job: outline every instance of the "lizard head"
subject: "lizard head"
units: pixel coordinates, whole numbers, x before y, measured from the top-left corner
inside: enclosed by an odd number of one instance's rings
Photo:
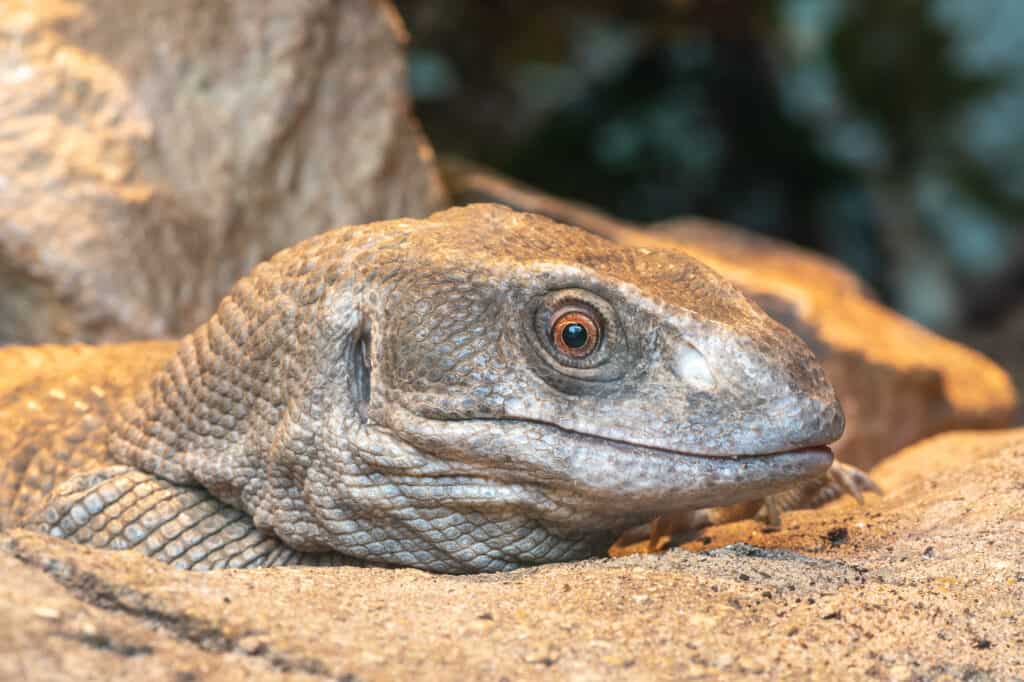
[[[448,210],[410,234],[394,276],[381,284],[370,310],[363,414],[369,423],[377,424],[426,457],[438,475],[417,480],[432,489],[465,530],[451,547],[472,566],[532,563],[580,551],[596,531],[616,530],[663,512],[729,504],[762,497],[823,473],[832,461],[826,445],[841,436],[844,420],[837,398],[806,344],[759,310],[718,274],[682,253],[628,249],[537,216],[490,206]],[[554,542],[561,531],[574,542]]]
[[[286,319],[290,348],[250,352],[279,369],[261,415],[282,404],[273,432],[257,431],[261,461],[227,466],[215,457],[201,461],[193,473],[214,491],[230,488],[219,472],[264,469],[270,490],[250,486],[229,495],[294,546],[331,549],[366,559],[452,572],[496,570],[590,555],[607,547],[617,532],[662,513],[737,503],[763,497],[824,474],[833,460],[827,445],[842,434],[844,419],[835,394],[809,349],[713,271],[683,253],[630,249],[544,218],[489,204],[447,210],[422,221],[393,221],[324,235],[279,256],[222,304],[221,318],[253,296],[277,296],[288,279],[305,282],[274,315]],[[277,338],[266,320],[246,343]]]

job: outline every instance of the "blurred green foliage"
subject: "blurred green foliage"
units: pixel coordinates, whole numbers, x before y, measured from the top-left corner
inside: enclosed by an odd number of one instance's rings
[[[410,74],[418,112],[437,149],[476,159],[557,194],[589,201],[621,216],[644,222],[694,213],[733,222],[830,252],[857,269],[897,306],[929,324],[946,328],[961,321],[984,281],[1014,268],[1024,269],[1024,242],[1019,225],[1024,215],[1024,12],[1020,0],[774,0],[548,1],[399,0],[398,5],[411,31]]]

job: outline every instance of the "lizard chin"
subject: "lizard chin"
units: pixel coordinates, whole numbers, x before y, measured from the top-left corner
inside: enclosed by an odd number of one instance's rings
[[[759,499],[825,475],[834,459],[827,446],[796,448],[790,451],[738,456],[701,455],[639,445],[566,430],[554,425],[515,419],[437,419],[396,408],[370,427],[377,436],[351,445],[362,469],[388,471],[392,481],[399,480],[398,495],[364,494],[352,503],[364,504],[363,515],[380,521],[394,517],[392,532],[406,544],[392,562],[407,564],[410,546],[431,559],[417,563],[433,570],[452,572],[494,571],[553,561],[564,561],[602,554],[622,531],[646,522],[656,516],[704,508],[725,506]],[[435,541],[431,525],[410,527],[405,504],[436,510],[459,531]],[[353,554],[353,547],[335,543],[337,551]]]

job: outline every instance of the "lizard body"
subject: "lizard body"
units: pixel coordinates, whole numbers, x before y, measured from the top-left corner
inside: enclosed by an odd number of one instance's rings
[[[608,546],[618,532],[658,515],[744,503],[822,478],[833,462],[827,446],[843,433],[843,413],[823,372],[806,346],[711,270],[684,254],[623,247],[545,218],[490,204],[438,212],[425,221],[403,220],[337,229],[283,251],[239,282],[209,321],[183,340],[107,347],[6,349],[0,353],[0,526],[24,526],[101,547],[131,548],[190,569],[357,560],[453,572],[493,571],[593,555]]]

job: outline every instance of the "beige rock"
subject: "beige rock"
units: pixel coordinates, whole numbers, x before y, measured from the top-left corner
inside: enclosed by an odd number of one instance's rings
[[[841,399],[847,418],[847,431],[835,450],[844,461],[867,469],[899,449],[926,436],[952,429],[1002,427],[1013,423],[1017,404],[1017,392],[1005,371],[982,354],[925,329],[879,303],[858,276],[830,258],[737,228],[695,218],[656,224],[645,230],[581,204],[556,198],[479,168],[462,163],[448,163],[444,173],[456,202],[494,201],[577,225],[608,238],[641,247],[681,249],[697,257],[734,281],[773,317],[800,335],[816,353]]]
[[[884,498],[870,497],[865,508],[845,500],[825,509],[789,514],[783,531],[769,534],[750,521],[706,530],[706,537],[669,553],[546,566],[497,575],[442,576],[411,569],[308,568],[186,573],[126,552],[105,552],[19,531],[0,537],[0,679],[339,679],[382,680],[607,679],[672,680],[693,677],[731,680],[763,675],[770,679],[1021,679],[1024,670],[1024,430],[943,435],[895,455],[875,472],[889,492]]]
[[[427,214],[445,202],[431,150],[409,114],[401,21],[390,4],[379,0],[267,0],[143,0],[126,5],[116,0],[0,0],[0,342],[101,341],[180,335],[206,318],[229,286],[256,263],[285,246],[333,226],[381,218]]]

